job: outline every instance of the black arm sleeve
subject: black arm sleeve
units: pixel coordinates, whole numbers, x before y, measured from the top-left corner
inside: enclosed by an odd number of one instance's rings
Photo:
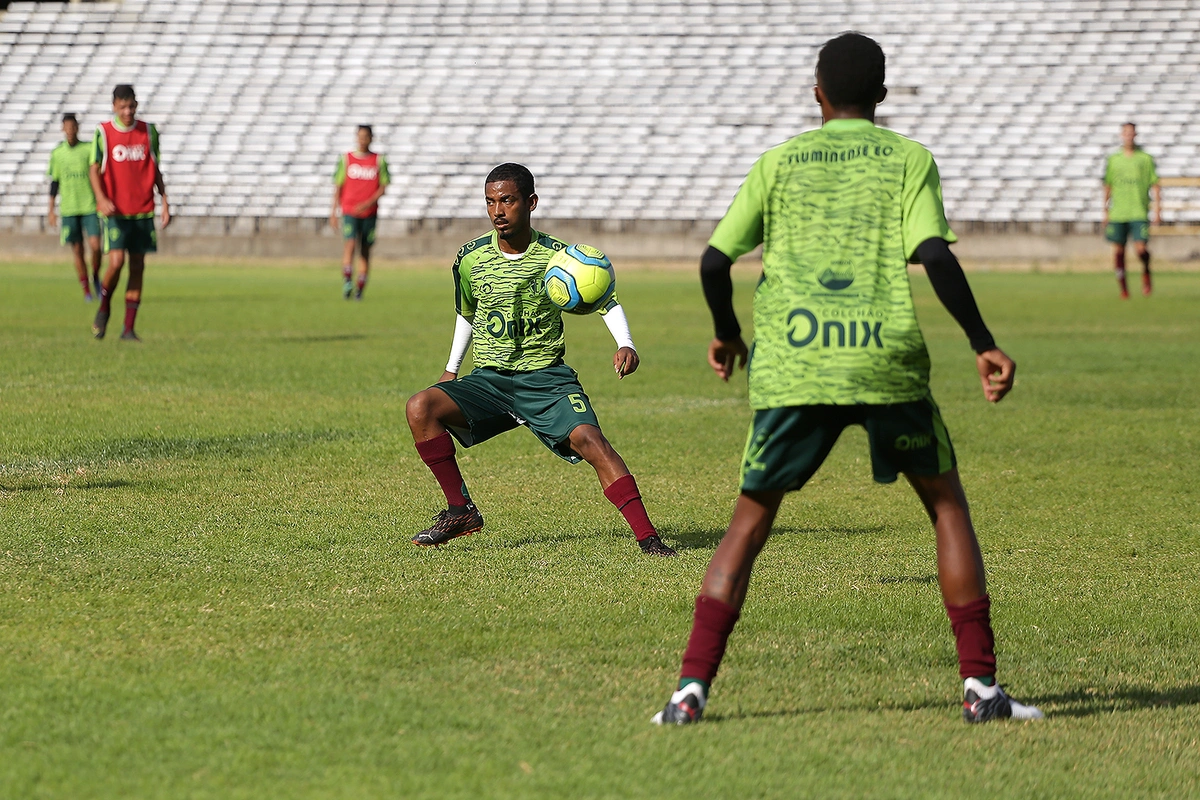
[[[947,242],[941,238],[930,238],[921,243],[917,249],[918,258],[924,266],[937,297],[966,333],[975,352],[980,353],[996,348],[995,342],[981,316],[969,285],[958,261],[950,250]]]
[[[733,307],[733,286],[731,276],[732,260],[718,249],[709,246],[701,258],[700,269],[701,282],[706,300],[713,318],[716,338],[722,341],[736,340],[740,335],[741,329]]]
[[[58,195],[59,187],[59,182],[55,180],[51,182],[49,191],[49,195],[52,199]]]

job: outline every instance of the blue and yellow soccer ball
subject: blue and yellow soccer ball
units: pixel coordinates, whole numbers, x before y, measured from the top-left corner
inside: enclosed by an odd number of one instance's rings
[[[555,253],[549,260],[544,278],[547,295],[551,302],[565,312],[576,314],[590,314],[604,307],[615,293],[615,273],[610,261],[599,249],[583,244],[575,244]]]

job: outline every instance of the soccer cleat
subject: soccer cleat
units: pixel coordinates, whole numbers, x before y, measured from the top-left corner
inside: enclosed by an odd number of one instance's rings
[[[1124,300],[1128,300],[1130,296],[1128,290],[1122,287],[1120,294],[1120,299]]]
[[[1142,292],[1144,296],[1149,296],[1152,291],[1151,273],[1144,272],[1142,276]]]
[[[354,298],[357,301],[361,301],[363,298],[363,291],[361,288],[356,291]]]
[[[691,683],[673,694],[663,710],[655,714],[651,719],[652,723],[658,725],[683,725],[698,722],[701,718],[706,702],[706,691],[700,683]]]
[[[90,291],[85,291],[84,299],[86,303],[91,303],[95,299]]]
[[[135,341],[140,342],[141,340],[139,336],[131,329],[129,330],[124,330],[119,339],[127,341]]]
[[[102,308],[97,313],[94,319],[92,330],[95,339],[102,339],[105,337],[106,330],[110,315],[109,311]]]
[[[656,535],[652,535],[639,541],[638,544],[641,550],[644,554],[665,557],[671,557],[679,555],[676,551],[667,545]]]
[[[999,685],[986,686],[976,678],[967,678],[964,683],[963,718],[968,723],[982,723],[994,719],[1008,718],[1026,720],[1043,718],[1043,714],[1036,706],[1022,704],[1008,697]]]
[[[348,280],[344,282],[343,289],[343,293],[344,299],[349,300],[351,299],[354,290],[354,286],[352,281]]]
[[[434,523],[430,528],[420,532],[412,539],[413,543],[422,546],[428,546],[439,545],[458,537],[468,535],[478,531],[483,527],[484,519],[474,504],[469,503],[462,512],[455,513],[450,509],[443,510],[434,516]]]

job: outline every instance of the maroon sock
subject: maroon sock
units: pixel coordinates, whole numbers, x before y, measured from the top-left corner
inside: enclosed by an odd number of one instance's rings
[[[1143,253],[1139,253],[1139,258],[1142,262],[1144,274],[1150,274],[1150,264],[1151,256],[1149,250]]]
[[[109,312],[111,305],[111,292],[106,288],[102,284],[100,294],[100,310],[104,312]]]
[[[1115,271],[1116,277],[1122,291],[1127,291],[1125,260],[1125,253],[1122,251],[1117,251],[1114,257],[1115,263]]]
[[[357,280],[357,290],[361,293],[364,289],[367,282],[367,278],[366,274],[360,274]]]
[[[994,638],[990,623],[990,599],[987,594],[963,606],[945,605],[955,638],[960,665],[960,675],[963,679],[971,678],[995,677],[996,663],[994,652]]]
[[[124,331],[129,332],[133,331],[136,317],[139,305],[139,302],[131,301],[127,300],[125,306],[125,314]]]
[[[348,282],[352,280],[353,276],[353,269],[351,265],[343,265],[342,271],[344,279],[344,281]]]
[[[91,296],[91,286],[88,278],[86,276],[79,278],[80,283],[83,288],[85,295]]]
[[[451,435],[447,432],[427,441],[416,443],[417,452],[434,475],[442,489],[449,505],[453,507],[464,507],[470,503],[470,498],[455,458],[455,447]]]
[[[711,685],[725,651],[728,638],[741,613],[725,602],[702,595],[696,597],[693,626],[682,662],[681,679],[695,679]]]
[[[620,512],[625,518],[639,542],[651,536],[656,535],[656,530],[649,518],[633,476],[625,475],[612,483],[603,491],[606,497]]]

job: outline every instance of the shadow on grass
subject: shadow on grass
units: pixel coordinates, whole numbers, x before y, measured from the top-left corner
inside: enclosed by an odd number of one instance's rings
[[[335,342],[353,341],[362,340],[369,338],[366,334],[328,334],[326,335],[288,336],[273,337],[273,340],[282,343],[312,343]]]
[[[67,482],[53,481],[42,481],[30,483],[22,483],[11,486],[0,482],[0,492],[33,492],[47,490],[58,490],[75,492],[98,489],[110,489],[136,486],[136,482],[120,479],[116,480]]]
[[[88,443],[73,451],[61,452],[55,461],[0,465],[0,469],[21,471],[56,472],[79,467],[94,467],[108,463],[158,459],[186,459],[210,457],[229,458],[290,452],[318,444],[355,438],[354,431],[319,430],[315,431],[284,431],[200,437],[135,437]]]
[[[929,584],[936,583],[938,579],[936,575],[927,575],[923,576],[886,576],[878,578],[878,583],[883,585],[904,584]]]
[[[677,550],[684,550],[714,548],[723,539],[726,529],[682,530],[666,527],[660,531],[665,541]],[[772,532],[772,537],[791,535],[807,536],[824,539],[881,533],[885,528],[882,524],[874,526],[838,526],[804,527],[776,526]],[[923,581],[923,578],[898,578],[894,582]]]
[[[798,717],[833,712],[856,712],[889,711],[911,712],[933,709],[957,709],[953,698],[945,699],[930,699],[919,701],[881,704],[868,706],[855,704],[824,706],[815,706],[796,709],[752,710],[740,710],[729,712],[705,713],[703,721],[708,722]]]
[[[1144,709],[1173,708],[1200,706],[1200,685],[1193,684],[1162,690],[1139,687],[1128,687],[1113,689],[1082,688],[1060,693],[1029,698],[1030,702],[1043,708],[1049,716],[1083,717],[1098,714],[1109,714],[1117,712]]]

